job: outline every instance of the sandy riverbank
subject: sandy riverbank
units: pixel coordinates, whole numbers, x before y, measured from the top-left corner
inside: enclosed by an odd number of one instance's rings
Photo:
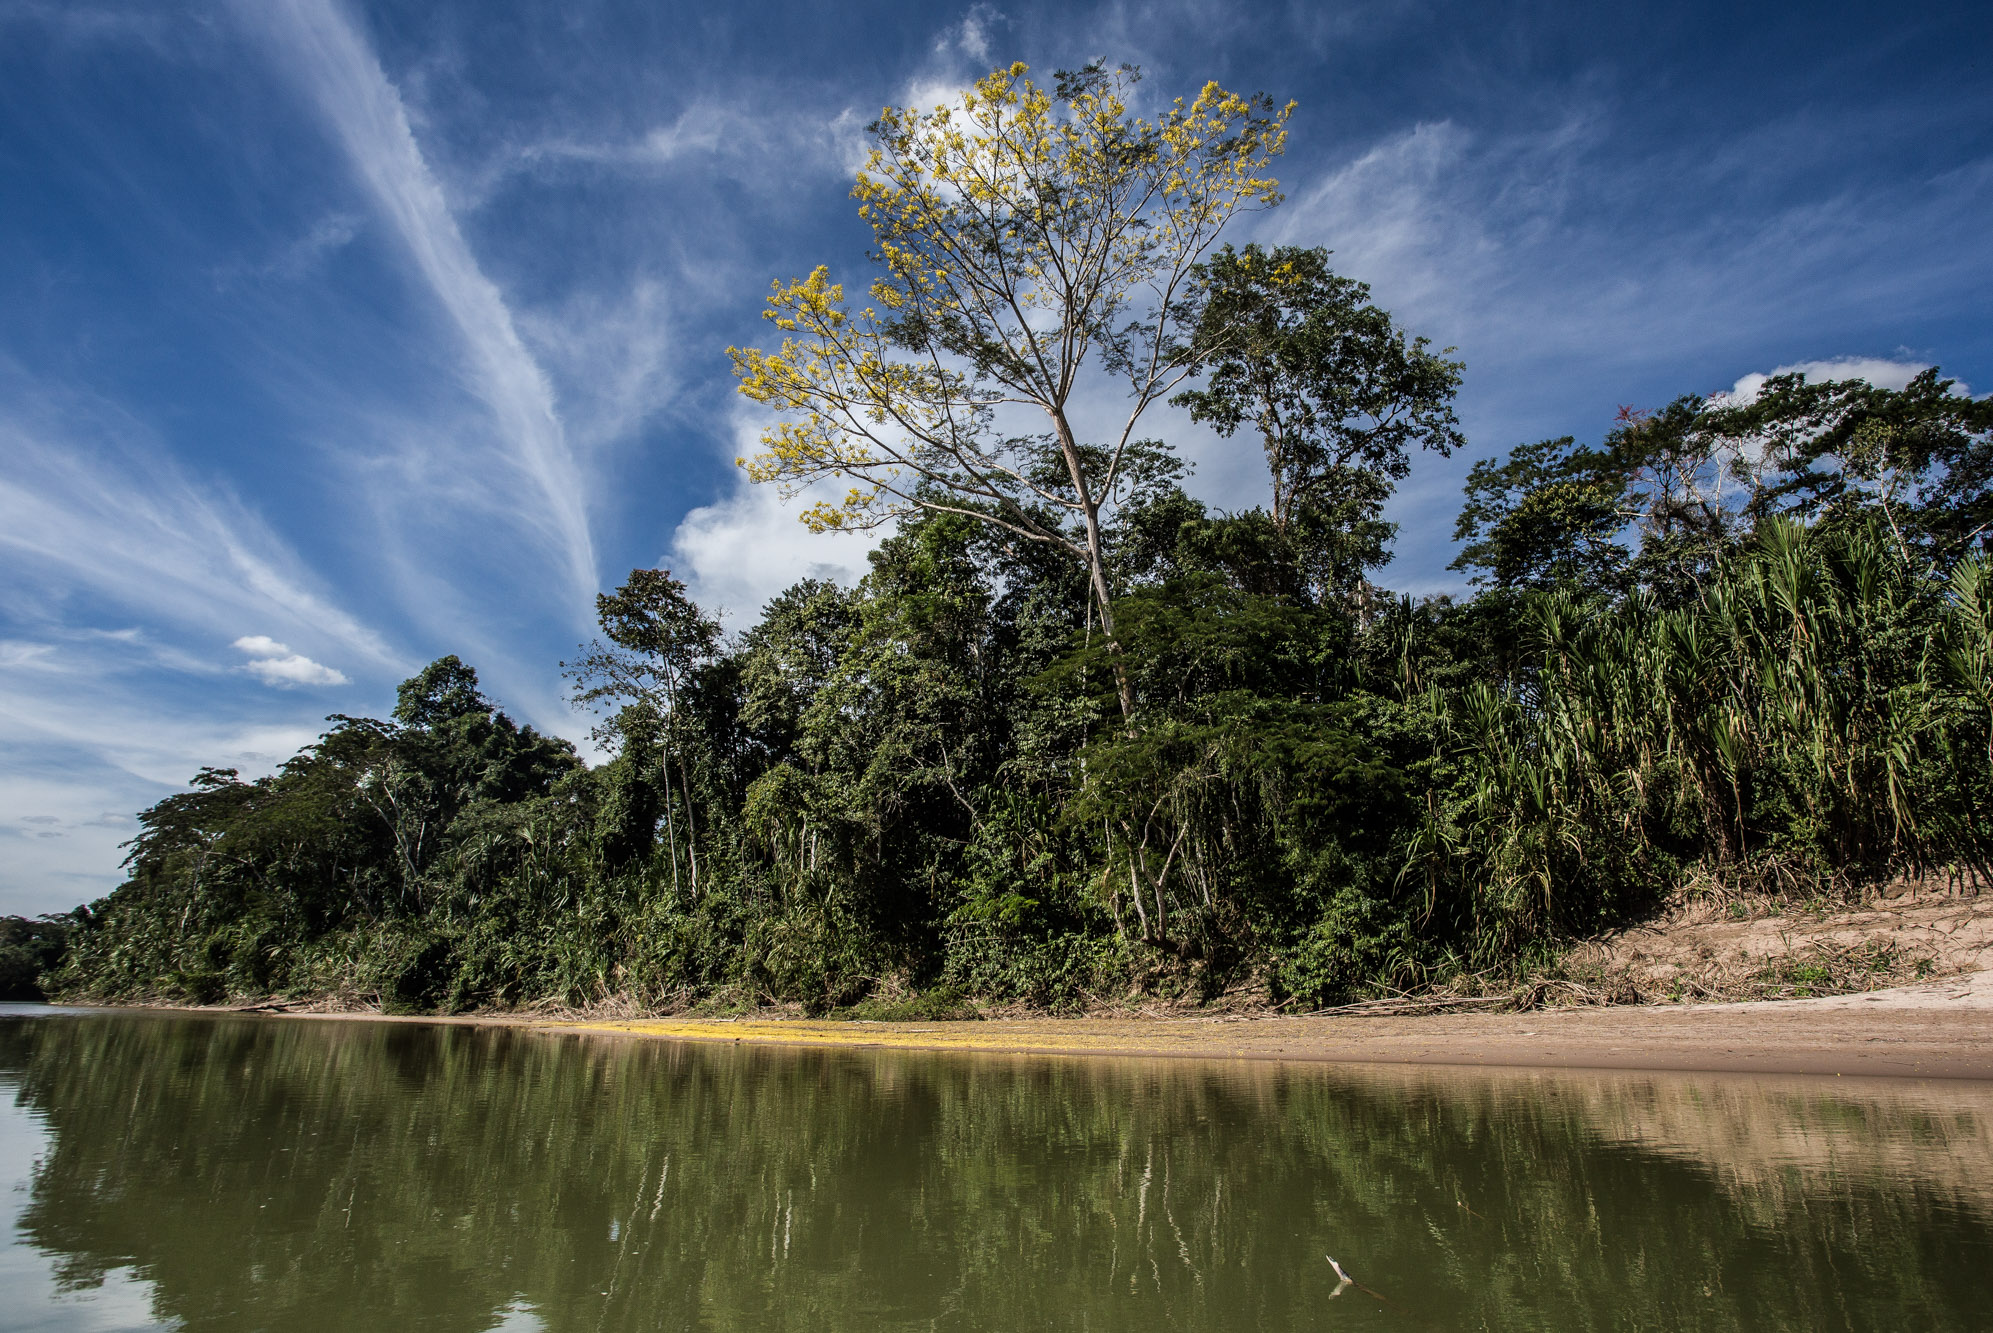
[[[1744,1004],[1586,1008],[1506,1014],[1341,1018],[1228,1017],[1017,1019],[938,1023],[863,1023],[790,1020],[684,1018],[531,1023],[535,1026],[676,1040],[883,1048],[1505,1067],[1582,1068],[1993,1079],[1993,974],[1981,974],[1972,981],[1818,1000]]]
[[[401,1018],[369,1013],[287,1012],[282,1018],[497,1025],[556,1033],[683,1041],[840,1048],[1553,1069],[1601,1069],[1993,1080],[1993,971],[1941,982],[1816,1000],[1575,1008],[1514,1013],[1386,1017],[1171,1016],[1165,1017],[1006,1018],[955,1022],[856,1022],[777,1017],[590,1017],[513,1014]]]

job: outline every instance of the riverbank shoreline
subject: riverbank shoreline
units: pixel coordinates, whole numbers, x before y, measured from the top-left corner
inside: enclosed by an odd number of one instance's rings
[[[811,1019],[776,1015],[647,1017],[517,1013],[434,1016],[286,1008],[257,1015],[280,1019],[492,1026],[558,1034],[802,1048],[1364,1064],[1993,1080],[1993,973],[1978,973],[1938,983],[1820,999],[1746,1003],[1579,1007],[1496,1014],[1295,1017],[1229,1014],[1163,1016],[1013,1017],[952,1021],[892,1022]],[[243,1009],[146,1007],[160,1013],[241,1014]]]

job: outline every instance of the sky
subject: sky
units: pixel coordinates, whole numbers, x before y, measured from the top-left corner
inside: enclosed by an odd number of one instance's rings
[[[763,422],[735,391],[725,348],[760,340],[768,284],[825,264],[854,287],[866,281],[868,233],[848,195],[869,123],[885,105],[934,105],[994,66],[1021,59],[1042,76],[1098,58],[1142,67],[1141,95],[1163,103],[1207,81],[1296,101],[1279,208],[1243,218],[1228,240],[1324,246],[1406,329],[1458,350],[1465,454],[1422,458],[1390,509],[1402,532],[1384,584],[1413,594],[1458,590],[1450,538],[1466,467],[1530,439],[1603,436],[1618,408],[1723,391],[1791,366],[1894,385],[1934,363],[1979,394],[1993,389],[1993,12],[1985,5],[1569,5],[1422,3],[693,4],[598,0],[0,0],[0,913],[60,911],[114,888],[135,812],[178,790],[204,764],[267,774],[338,714],[384,715],[397,682],[441,654],[460,654],[513,716],[584,745],[590,721],[567,706],[558,664],[592,633],[592,598],[638,566],[670,567],[737,629],[795,578],[862,575],[867,538],[810,535],[773,488],[750,486],[733,465]],[[1250,440],[1220,440],[1167,409],[1151,425],[1197,465],[1192,490],[1230,511],[1266,501],[1263,464]]]

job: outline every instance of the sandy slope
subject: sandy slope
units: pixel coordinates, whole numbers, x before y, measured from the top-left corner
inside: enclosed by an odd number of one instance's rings
[[[1742,904],[1709,902],[1681,906],[1650,923],[1574,948],[1564,962],[1577,975],[1595,976],[1594,989],[1636,993],[1646,1000],[1688,997],[1733,999],[1790,998],[1821,986],[1803,984],[1807,964],[1835,975],[1835,989],[1900,987],[1910,978],[1957,978],[1993,970],[1993,895],[1912,892],[1905,891],[1858,910],[1807,909],[1790,905],[1747,912]],[[1922,1003],[1950,992],[1910,986],[1886,1003]]]

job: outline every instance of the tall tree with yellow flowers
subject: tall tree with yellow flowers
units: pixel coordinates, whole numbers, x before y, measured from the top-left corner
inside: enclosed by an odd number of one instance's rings
[[[1283,150],[1288,107],[1211,84],[1149,121],[1128,106],[1137,71],[1092,65],[1039,88],[1020,62],[983,77],[953,107],[886,109],[870,129],[875,144],[853,191],[877,241],[870,305],[854,310],[823,266],[802,280],[776,284],[766,315],[785,334],[778,349],[729,348],[743,393],[783,414],[761,437],[761,452],[740,461],[755,481],[782,484],[792,495],[829,478],[848,483],[843,498],[813,504],[802,520],[817,531],[874,526],[918,509],[966,514],[1084,561],[1102,632],[1117,645],[1102,517],[1128,490],[1142,416],[1189,377],[1210,348],[1192,346],[1197,297],[1192,271],[1236,214],[1280,202],[1268,164]],[[1116,392],[1126,396],[1102,439],[1084,439],[1074,421],[1079,401],[1096,405]],[[1135,698],[1116,654],[1121,711],[1132,717]]]

